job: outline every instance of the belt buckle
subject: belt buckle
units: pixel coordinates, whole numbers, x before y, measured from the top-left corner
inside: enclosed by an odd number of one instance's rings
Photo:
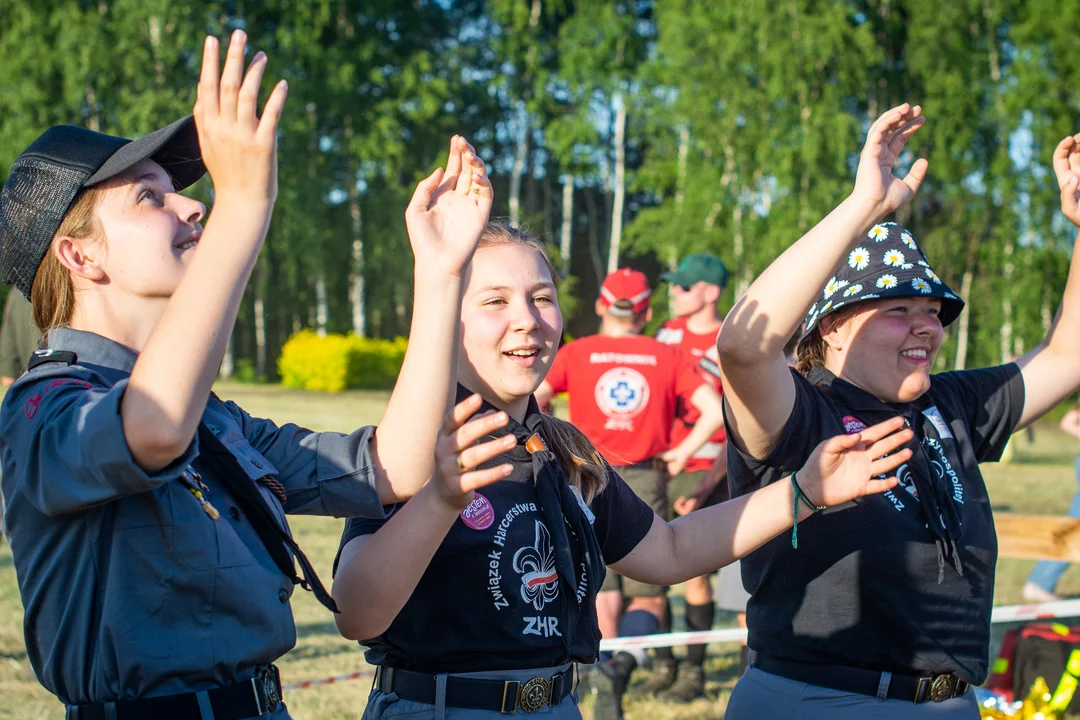
[[[951,674],[941,674],[936,676],[920,678],[916,692],[915,703],[930,701],[938,703],[951,699],[955,696],[959,678]]]
[[[263,689],[267,703],[267,711],[273,711],[281,701],[280,684],[277,668],[272,665],[263,673],[262,680]]]
[[[549,704],[551,693],[551,682],[543,677],[534,677],[521,686],[519,693],[518,705],[524,711],[529,713],[537,711]]]
[[[513,714],[518,708],[528,713],[535,712],[550,704],[553,683],[545,678],[535,677],[522,684],[517,681],[508,681],[504,682],[503,698],[500,712],[504,714]],[[511,702],[508,709],[508,698]]]

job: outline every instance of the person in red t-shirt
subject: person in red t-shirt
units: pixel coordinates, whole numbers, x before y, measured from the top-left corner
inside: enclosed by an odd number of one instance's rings
[[[537,402],[546,403],[554,393],[569,392],[570,421],[585,433],[608,462],[617,469],[627,484],[663,518],[671,518],[666,484],[669,476],[677,476],[723,424],[720,396],[697,372],[695,363],[678,348],[641,334],[651,315],[649,282],[641,272],[621,268],[606,277],[595,309],[601,320],[600,333],[570,342],[559,350],[547,378],[536,392]],[[598,620],[604,637],[650,634],[670,628],[666,588],[638,583],[610,572],[597,598]],[[621,653],[610,685],[617,707],[636,661]],[[671,436],[678,407],[693,408],[698,418],[694,426],[675,443]],[[620,621],[624,597],[630,601]]]
[[[696,369],[702,379],[718,392],[722,391],[715,342],[723,320],[717,305],[728,281],[728,269],[720,259],[710,254],[695,254],[685,258],[676,270],[661,275],[661,280],[669,283],[675,317],[664,324],[657,332],[657,340],[680,348],[697,363]],[[682,515],[699,508],[717,504],[728,498],[726,478],[727,471],[726,434],[722,426],[688,461],[684,472],[668,484],[668,496],[676,513]],[[678,668],[671,648],[658,648],[656,652],[656,672],[641,688],[648,693],[663,692],[664,699],[675,702],[688,702],[704,696],[704,663],[707,645],[688,646],[685,662]],[[716,613],[710,574],[690,580],[685,587],[685,620],[687,630],[710,630]],[[724,608],[739,612],[740,625],[744,625],[747,594],[742,586],[739,566],[735,565],[721,573],[720,593]],[[693,405],[681,405],[672,428],[672,442],[678,442],[692,431],[700,420],[699,413]]]

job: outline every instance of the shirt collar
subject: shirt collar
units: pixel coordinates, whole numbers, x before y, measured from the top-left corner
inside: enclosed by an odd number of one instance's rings
[[[57,328],[48,333],[48,348],[72,352],[78,357],[78,364],[95,366],[126,375],[131,373],[138,355],[135,351],[117,342],[91,332],[65,328]]]

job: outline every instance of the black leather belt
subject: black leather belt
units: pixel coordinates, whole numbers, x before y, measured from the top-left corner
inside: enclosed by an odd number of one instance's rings
[[[765,672],[801,682],[840,691],[877,697],[883,680],[883,673],[846,666],[811,664],[758,655],[751,664]],[[930,701],[941,702],[963,695],[970,688],[970,684],[951,674],[941,674],[930,676],[915,676],[892,673],[885,698],[909,701],[918,704]]]
[[[66,720],[144,720],[149,717],[155,720],[199,720],[202,716],[198,701],[197,694],[193,692],[108,703],[68,706]],[[283,699],[278,669],[273,665],[250,680],[208,690],[206,694],[215,720],[241,720],[253,718],[275,709]]]
[[[524,682],[477,679],[452,676],[446,678],[445,707],[496,711],[506,714],[512,714],[519,710],[528,713],[559,705],[573,689],[573,665],[566,670],[551,677],[536,677]],[[436,704],[436,675],[377,666],[374,686],[384,693],[396,693],[400,698],[428,704]]]

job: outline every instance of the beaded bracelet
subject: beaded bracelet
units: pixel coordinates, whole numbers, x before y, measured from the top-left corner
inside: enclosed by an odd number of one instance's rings
[[[791,480],[793,491],[793,519],[792,548],[797,550],[798,506],[800,499],[813,514],[827,508],[827,506],[816,506],[809,500],[799,485],[796,477],[797,473],[792,472]]]

